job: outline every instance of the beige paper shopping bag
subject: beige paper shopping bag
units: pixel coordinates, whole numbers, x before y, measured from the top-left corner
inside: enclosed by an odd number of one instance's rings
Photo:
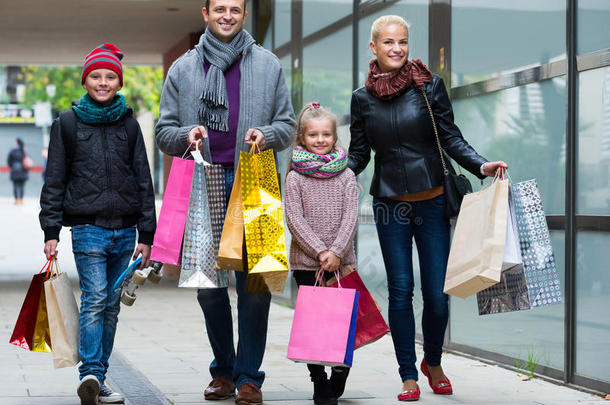
[[[465,298],[500,282],[506,240],[508,209],[508,201],[509,181],[496,178],[490,186],[478,192],[468,194],[464,197],[458,217],[449,256],[444,288],[444,292],[450,295]]]
[[[65,273],[58,273],[43,283],[44,285],[52,346],[53,362],[55,368],[70,367],[76,365],[79,361],[78,343],[79,321],[79,310],[68,279]]]

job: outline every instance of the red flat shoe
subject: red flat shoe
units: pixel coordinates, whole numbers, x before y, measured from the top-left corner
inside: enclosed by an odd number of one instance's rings
[[[428,379],[429,384],[435,394],[440,395],[449,395],[453,394],[452,385],[448,378],[445,380],[441,380],[434,384],[432,384],[432,380],[424,358],[421,363],[420,368],[422,372]]]
[[[416,389],[409,389],[405,390],[399,394],[398,395],[397,397],[399,401],[415,401],[419,400],[420,396],[420,391],[419,386],[416,385]]]

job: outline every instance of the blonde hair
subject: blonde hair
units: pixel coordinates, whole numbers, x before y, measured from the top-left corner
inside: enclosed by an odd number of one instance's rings
[[[313,119],[327,119],[331,121],[334,140],[335,145],[337,142],[338,137],[337,130],[337,118],[329,109],[322,107],[319,103],[313,102],[304,106],[298,116],[295,131],[296,135],[295,144],[304,147],[303,137],[305,133],[307,122]]]
[[[402,27],[406,30],[407,34],[407,39],[409,32],[409,25],[402,17],[395,15],[385,15],[376,19],[373,23],[371,27],[371,41],[375,44],[382,29],[386,26],[394,24]]]

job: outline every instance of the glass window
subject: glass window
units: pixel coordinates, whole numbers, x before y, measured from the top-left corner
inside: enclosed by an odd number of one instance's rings
[[[353,0],[327,0],[323,1],[319,0],[308,0],[303,2],[303,36],[305,37],[327,26],[344,17],[352,14],[353,8]]]
[[[499,353],[512,357],[521,364],[527,363],[528,355],[533,356],[537,363],[559,369],[563,369],[564,357],[564,305],[553,305],[515,312],[479,316],[476,295],[464,299],[452,297],[450,301],[451,309],[450,324],[451,342],[463,344],[480,349]],[[562,288],[562,295],[564,290],[564,232],[551,232],[551,241]]]
[[[274,0],[273,27],[274,25],[274,42],[273,46],[277,48],[291,40],[291,0]]]
[[[576,303],[576,373],[603,381],[610,382],[610,352],[607,347],[610,341],[610,319],[607,312],[610,305],[610,272],[608,272],[608,264],[607,251],[610,244],[610,233],[584,232],[578,232],[577,237]]]
[[[410,27],[409,32],[409,59],[420,59],[428,65],[428,0],[416,0],[414,1],[400,1],[372,15],[361,18],[359,22],[358,45],[358,81],[359,85],[363,85],[369,68],[369,63],[373,56],[369,46],[371,38],[371,26],[375,19],[383,15],[399,15],[407,21]]]
[[[566,2],[553,0],[514,0],[510,1],[468,0],[452,0],[452,59],[452,87],[488,79],[502,73],[520,70],[528,67],[544,64],[565,58]]]
[[[565,77],[558,77],[553,79],[470,98],[457,100],[453,103],[456,123],[460,128],[467,141],[483,156],[489,160],[503,160],[510,166],[510,175],[513,181],[518,181],[536,178],[541,191],[546,214],[564,215],[565,196],[565,144],[566,100]],[[480,188],[480,181],[471,176],[471,182],[475,188]]]
[[[579,79],[579,113],[578,120],[579,130],[578,134],[577,209],[578,214],[599,215],[610,215],[610,184],[608,179],[610,175],[610,67],[580,72]]]
[[[578,20],[577,24],[578,44],[578,53],[583,54],[605,49],[610,48],[610,31],[607,27],[610,20],[610,3],[606,0],[578,0]]]
[[[308,46],[303,49],[303,104],[318,100],[323,106],[328,107],[338,116],[341,122],[345,120],[345,116],[349,113],[350,100],[352,89],[352,47],[344,45],[352,43],[352,27],[350,26],[336,32],[331,35]],[[296,112],[300,111],[302,106],[293,106]]]

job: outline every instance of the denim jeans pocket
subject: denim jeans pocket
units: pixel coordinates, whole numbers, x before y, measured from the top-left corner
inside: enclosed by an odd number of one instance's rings
[[[445,198],[444,194],[442,194],[430,200],[432,204],[433,205],[437,207],[445,207]]]

